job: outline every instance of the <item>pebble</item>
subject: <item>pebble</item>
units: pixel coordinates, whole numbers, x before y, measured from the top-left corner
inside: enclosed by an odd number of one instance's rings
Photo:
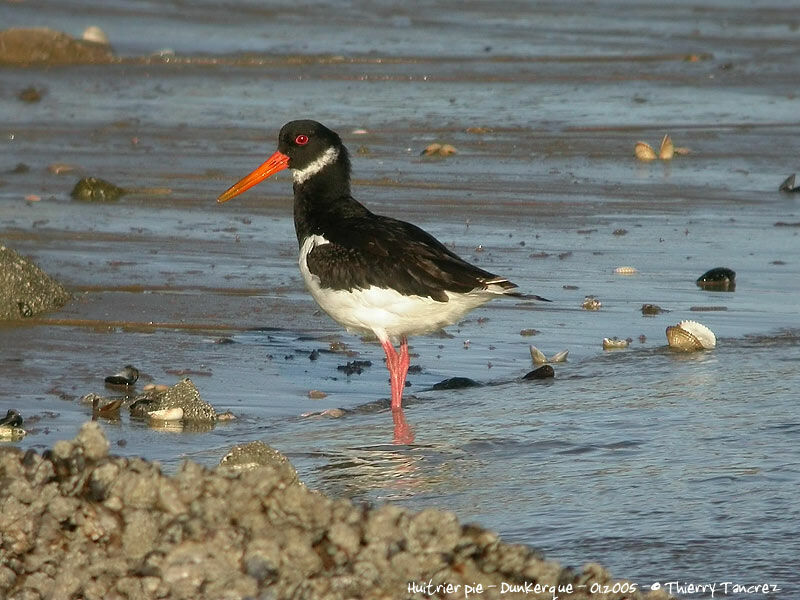
[[[663,312],[669,312],[657,305],[653,304],[643,304],[641,308],[642,314],[646,316],[654,316],[662,313]]]

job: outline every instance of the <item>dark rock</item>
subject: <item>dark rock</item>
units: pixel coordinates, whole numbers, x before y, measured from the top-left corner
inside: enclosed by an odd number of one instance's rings
[[[364,367],[369,367],[373,364],[368,360],[355,360],[348,362],[344,365],[337,366],[337,370],[342,371],[347,375],[358,374],[362,373]]]

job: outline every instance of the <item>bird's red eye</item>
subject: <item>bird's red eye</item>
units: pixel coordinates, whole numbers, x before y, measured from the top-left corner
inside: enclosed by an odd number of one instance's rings
[[[308,136],[304,135],[305,134],[301,134],[296,137],[295,142],[295,143],[299,145],[303,145],[307,144],[309,140]]]

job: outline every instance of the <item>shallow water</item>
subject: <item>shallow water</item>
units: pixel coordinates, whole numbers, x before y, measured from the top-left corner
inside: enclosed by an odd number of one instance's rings
[[[78,398],[104,389],[102,378],[130,362],[162,384],[189,375],[208,401],[241,417],[204,433],[156,431],[128,418],[104,424],[117,452],[157,459],[170,471],[187,457],[212,466],[232,444],[259,438],[288,454],[309,486],[354,499],[446,508],[569,565],[594,560],[645,586],[654,581],[773,583],[790,599],[799,585],[796,488],[800,481],[800,424],[795,391],[800,385],[800,227],[774,225],[800,223],[800,195],[778,193],[779,182],[797,169],[799,33],[787,6],[728,3],[680,4],[659,9],[643,4],[588,4],[571,14],[555,5],[510,4],[498,15],[495,4],[435,5],[419,16],[389,4],[321,3],[301,15],[277,5],[243,2],[222,13],[215,3],[25,3],[0,5],[3,26],[50,25],[78,35],[87,23],[103,26],[125,62],[115,65],[0,70],[3,156],[0,160],[0,238],[70,286],[77,298],[61,311],[35,321],[0,328],[0,409],[18,408],[32,433],[18,445],[42,449],[74,434],[91,412]],[[525,291],[551,298],[552,304],[494,301],[442,335],[416,338],[405,414],[417,438],[410,446],[394,446],[381,347],[344,333],[314,306],[297,273],[289,177],[282,175],[222,207],[213,198],[271,153],[281,123],[306,115],[340,130],[354,157],[355,194],[378,212],[412,220],[488,270],[507,275]],[[683,319],[699,320],[718,334],[717,350],[687,356],[665,350],[664,328]],[[169,188],[172,192],[128,194],[117,204],[83,205],[68,198],[79,174],[98,175],[126,188]],[[641,164],[632,157],[634,143],[642,138],[655,146],[665,132],[693,153],[666,163]],[[553,382],[525,382],[531,342],[548,354],[570,349]],[[693,284],[698,275],[718,265],[737,271],[736,292],[706,292]],[[336,368],[353,358],[324,351],[334,339],[374,365],[349,378]],[[453,143],[460,152],[444,161],[420,159],[419,150],[436,139]],[[453,376],[472,377],[484,387],[431,392],[432,384]],[[30,106],[15,97],[28,84],[47,88],[42,102]],[[334,407],[353,409],[340,419],[300,418],[299,414]],[[613,336],[634,338],[628,350],[602,351],[601,339]],[[77,165],[79,173],[55,176],[45,168],[56,161]],[[138,59],[166,46],[179,54],[168,62]],[[641,304],[653,302],[672,312],[644,318]],[[579,308],[588,293],[604,303],[597,313]],[[639,270],[630,277],[612,273],[623,264]],[[329,393],[323,401],[307,398],[311,388]],[[19,161],[31,166],[27,173],[10,173]]]

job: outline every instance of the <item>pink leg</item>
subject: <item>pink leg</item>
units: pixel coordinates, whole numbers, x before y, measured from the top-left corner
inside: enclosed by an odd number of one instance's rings
[[[391,407],[393,411],[401,410],[402,398],[405,382],[410,361],[407,339],[404,336],[401,341],[400,350],[399,354],[397,353],[389,340],[382,341],[382,345],[386,354],[387,366],[390,374],[391,396]]]
[[[404,412],[401,407],[400,409],[392,411],[392,414],[394,426],[394,443],[399,444],[408,445],[413,443],[415,438],[414,434],[411,428],[408,424],[405,418]]]

